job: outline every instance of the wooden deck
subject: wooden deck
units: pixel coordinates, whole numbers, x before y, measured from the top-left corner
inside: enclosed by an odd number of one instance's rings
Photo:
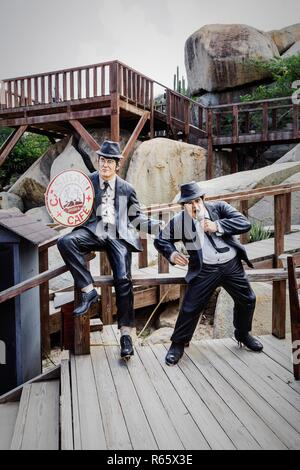
[[[289,340],[277,340],[271,336],[262,338],[265,348],[264,353],[258,355],[239,348],[232,339],[193,342],[186,352],[179,366],[171,368],[165,365],[164,359],[168,345],[137,346],[135,357],[126,364],[119,359],[118,333],[114,327],[105,327],[103,333],[93,333],[92,343],[91,356],[75,356],[71,358],[71,375],[73,404],[74,442],[75,449],[139,449],[178,449],[300,449],[300,383],[293,380]]]
[[[271,336],[263,336],[264,352],[258,354],[239,348],[233,339],[207,340],[191,343],[178,366],[169,368],[164,361],[169,344],[148,345],[136,344],[134,357],[127,363],[120,360],[118,331],[115,326],[106,326],[102,333],[96,332],[91,335],[91,355],[73,356],[62,360],[60,371],[60,382],[55,378],[45,377],[43,382],[26,384],[23,388],[20,402],[9,402],[9,397],[0,400],[0,449],[73,449],[126,450],[261,449],[300,449],[300,383],[293,380],[290,339],[279,340]],[[18,395],[13,391],[10,399],[15,401]]]

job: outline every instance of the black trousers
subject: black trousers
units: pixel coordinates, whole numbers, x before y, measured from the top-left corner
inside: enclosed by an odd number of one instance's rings
[[[171,340],[178,343],[190,341],[196,328],[201,312],[208,302],[212,294],[217,287],[222,286],[230,295],[234,301],[233,323],[235,328],[242,332],[249,332],[252,328],[252,321],[255,308],[256,299],[255,294],[251,287],[241,261],[237,256],[234,259],[224,264],[214,265],[203,264],[202,270],[198,276],[189,283],[187,288]]]
[[[93,251],[106,251],[113,273],[116,298],[118,327],[125,326],[134,326],[133,291],[131,272],[131,266],[132,254],[130,248],[127,243],[123,240],[107,237],[99,238],[90,231],[84,227],[75,230],[59,239],[57,245],[61,255],[72,275],[74,279],[75,287],[81,289],[93,283],[93,279],[89,270],[87,269],[84,256]]]

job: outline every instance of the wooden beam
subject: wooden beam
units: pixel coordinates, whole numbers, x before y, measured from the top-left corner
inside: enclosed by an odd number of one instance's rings
[[[95,151],[99,150],[100,146],[93,137],[84,127],[78,120],[69,120],[70,123],[79,135],[87,144],[91,149]]]
[[[122,153],[123,157],[124,157],[122,161],[121,162],[122,167],[126,161],[126,160],[133,149],[136,142],[145,124],[150,117],[150,113],[147,111],[145,111],[139,121],[131,136],[126,145],[125,148]]]
[[[144,112],[144,109],[141,109],[132,104],[126,102],[122,99],[120,99],[119,105],[120,109],[121,109],[134,115],[143,116]]]
[[[41,116],[27,117],[11,119],[1,120],[1,127],[25,126],[32,125],[45,124],[53,122],[86,119],[97,117],[111,116],[111,107],[108,108],[104,108],[87,110],[83,111],[72,111],[60,113]]]
[[[112,287],[101,286],[101,302],[102,320],[104,325],[109,325],[113,323],[113,314]],[[100,271],[101,275],[111,275],[111,268],[106,252],[100,252]]]
[[[0,166],[4,163],[9,154],[13,149],[18,142],[26,131],[28,126],[26,125],[21,125],[19,128],[14,130],[10,136],[9,136],[0,149]]]
[[[208,180],[213,178],[213,160],[214,156],[213,147],[213,113],[211,108],[210,107],[207,111],[207,126],[208,148],[207,154],[206,173],[206,179]]]
[[[51,346],[50,342],[49,319],[50,312],[49,305],[49,281],[44,283],[39,287],[40,299],[40,311],[41,333],[41,340],[42,358],[50,354]],[[44,250],[39,252],[39,272],[42,273],[48,271],[49,267],[48,256],[48,250]]]
[[[272,334],[281,339],[285,338],[286,326],[285,327],[286,319],[286,281],[280,281],[278,282],[274,282],[273,287],[272,312]],[[278,269],[281,265],[281,261],[279,258],[284,252],[284,237],[286,226],[286,209],[285,205],[286,199],[284,194],[274,196],[274,231],[275,235],[274,242],[274,254],[273,267]]]
[[[57,132],[48,131],[46,130],[33,127],[29,126],[27,130],[27,132],[34,133],[32,134],[42,135],[47,137],[50,139],[63,139],[65,136],[66,138],[67,133],[65,134],[61,134]]]
[[[292,256],[288,256],[287,261],[288,268],[289,290],[290,311],[291,319],[292,350],[293,357],[299,357],[300,345],[299,347],[300,335],[300,306],[298,292],[298,283],[296,277],[296,262]],[[293,361],[293,368],[295,380],[300,380],[300,362]]]

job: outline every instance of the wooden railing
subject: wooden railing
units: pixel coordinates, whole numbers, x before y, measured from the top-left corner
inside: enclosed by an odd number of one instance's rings
[[[280,140],[280,133],[283,141],[288,138],[295,139],[300,139],[299,126],[299,104],[294,104],[291,97],[285,97],[275,99],[247,102],[237,103],[215,106],[209,108],[209,123],[210,131],[214,138],[214,143],[227,143],[223,138],[230,140],[234,144],[248,142]]]
[[[86,99],[87,98],[110,95],[111,89],[111,69],[115,63],[111,62],[96,64],[34,75],[17,77],[16,78],[3,80],[5,91],[5,103],[2,103],[2,108],[16,108],[30,106],[40,104],[47,104]]]
[[[267,196],[274,196],[274,255],[272,260],[266,260],[256,264],[257,271],[248,271],[249,279],[260,281],[265,280],[273,282],[273,325],[272,330],[273,334],[280,338],[285,338],[286,296],[286,286],[287,272],[282,269],[282,262],[280,257],[284,251],[284,235],[291,231],[291,196],[293,192],[300,191],[300,184],[296,184],[282,185],[259,188],[249,191],[207,197],[208,201],[224,200],[228,202],[239,206],[241,212],[248,216],[248,204]],[[29,289],[40,286],[40,298],[42,342],[44,351],[49,353],[50,345],[49,320],[49,281],[64,273],[69,269],[63,264],[53,269],[48,268],[48,249],[58,241],[55,239],[39,247],[40,267],[40,274],[0,293],[0,303],[16,297]],[[101,287],[102,320],[105,324],[112,323],[112,292],[113,280],[110,275],[111,271],[105,253],[101,253],[100,268],[101,275],[97,280],[97,285]],[[150,279],[146,276],[139,277],[132,279],[136,285],[159,285],[158,300],[162,299],[168,284],[184,284],[184,271],[181,278],[173,280],[169,277],[169,262],[159,254],[158,259],[158,274]],[[167,221],[182,207],[177,204],[163,204],[145,208],[144,212],[157,219]],[[145,251],[138,253],[140,269],[149,266],[148,253],[149,237],[141,239]],[[78,318],[75,323],[75,337],[80,338],[82,333],[82,329],[87,327]],[[77,353],[82,353],[83,347],[79,339],[77,343]],[[240,241],[244,243],[248,242],[248,234],[241,236]],[[185,290],[182,286],[182,296]],[[275,267],[276,271],[270,270]],[[300,275],[298,270],[296,276]]]
[[[180,130],[187,137],[192,131],[200,138],[207,138],[210,145],[238,144],[256,142],[269,142],[273,140],[294,140],[300,139],[299,123],[299,104],[293,103],[292,97],[288,97],[257,101],[236,103],[207,107],[193,100],[170,89],[157,81],[153,80],[119,61],[102,63],[45,73],[2,80],[0,109],[12,109],[40,105],[70,102],[78,100],[84,101],[95,98],[110,96],[116,94],[129,103],[146,110],[164,115],[168,129],[175,134]],[[154,97],[154,93],[158,93],[161,98],[160,102]]]

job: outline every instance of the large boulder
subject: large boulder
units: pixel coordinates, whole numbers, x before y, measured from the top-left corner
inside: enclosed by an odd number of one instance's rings
[[[197,94],[203,90],[210,92],[234,88],[240,86],[265,79],[269,77],[269,73],[256,69],[258,68],[249,63],[249,59],[259,59],[268,60],[279,56],[278,50],[270,35],[247,25],[232,24],[222,25],[215,24],[213,25],[207,25],[201,28],[188,38],[185,45],[185,61],[189,87],[192,94]]]
[[[281,56],[284,57],[288,57],[296,55],[300,53],[300,41],[298,41]]]
[[[37,160],[17,181],[9,190],[9,194],[15,194],[22,198],[26,210],[28,210],[34,207],[42,206],[45,204],[44,197],[45,192],[50,180],[50,174],[52,165],[56,158],[62,153],[69,142],[70,138],[66,137],[49,148],[46,153]]]
[[[50,176],[50,180],[51,180],[63,171],[68,170],[79,170],[86,174],[90,173],[82,158],[81,154],[76,150],[72,143],[72,139],[71,138],[66,147],[63,151],[54,161],[51,167]]]
[[[142,204],[146,205],[171,202],[178,190],[180,184],[185,183],[191,180],[201,180],[205,178],[206,160],[206,150],[198,146],[176,141],[163,138],[158,138],[143,142],[135,152],[130,163],[126,179],[135,187],[139,199]]]
[[[270,226],[274,225],[274,197],[270,196],[264,198],[252,206],[249,211],[249,217],[252,222],[259,222],[266,226]],[[291,203],[292,207],[291,216],[291,221],[292,225],[300,225],[300,191],[296,191],[292,193]],[[300,184],[300,172],[293,175],[282,182],[284,184],[296,183]]]
[[[280,54],[282,54],[290,48],[295,42],[300,41],[300,23],[298,23],[279,30],[273,30],[268,33],[276,45],[278,49]]]
[[[15,194],[7,192],[0,192],[0,209],[6,210],[9,209],[14,208],[18,208],[22,213],[24,209],[24,205],[22,200],[21,197]]]
[[[266,186],[277,185],[283,183],[288,178],[300,171],[300,162],[291,162],[275,164],[254,170],[245,171],[223,176],[206,181],[202,181],[198,183],[201,188],[205,190],[207,195],[229,194],[241,191],[244,191]],[[249,200],[249,208],[257,202],[257,199],[253,198]],[[179,197],[179,193],[174,200],[175,203]]]
[[[300,162],[300,144],[298,144],[294,147],[279,159],[276,162],[277,164],[291,162]]]
[[[111,132],[110,128],[86,128],[100,146],[104,140],[111,140]],[[97,159],[97,155],[95,151],[91,150],[91,149],[83,139],[80,139],[79,144],[79,151],[83,150],[82,151],[88,155],[90,159],[92,164],[97,171],[98,168]],[[120,147],[122,151],[123,151],[127,143],[131,136],[131,132],[128,131],[121,128],[120,133]],[[127,171],[130,160],[133,153],[138,147],[141,143],[141,141],[137,140],[134,147],[133,152],[130,154],[126,163],[122,169],[120,175],[122,177],[126,176]]]

